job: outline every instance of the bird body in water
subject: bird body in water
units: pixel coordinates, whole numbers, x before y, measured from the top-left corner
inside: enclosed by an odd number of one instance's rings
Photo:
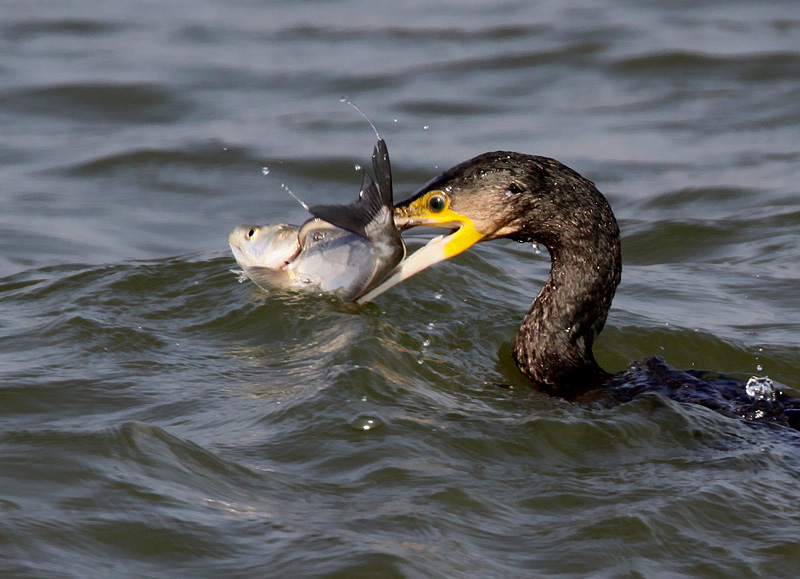
[[[593,183],[554,159],[504,151],[486,153],[453,167],[395,206],[395,223],[402,229],[425,226],[449,229],[451,234],[437,237],[398,265],[387,279],[357,300],[365,302],[428,266],[456,255],[475,243],[502,238],[545,245],[551,255],[551,271],[523,321],[512,352],[519,369],[542,390],[569,397],[585,396],[587,392],[601,392],[605,398],[621,402],[643,392],[658,392],[676,400],[701,404],[724,414],[800,428],[800,401],[773,389],[770,395],[750,396],[750,385],[721,375],[672,369],[660,357],[651,358],[616,376],[603,370],[593,357],[592,346],[605,323],[621,274],[620,232],[611,207]]]

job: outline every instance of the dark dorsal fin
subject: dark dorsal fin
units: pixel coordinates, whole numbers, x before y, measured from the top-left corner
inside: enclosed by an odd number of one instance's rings
[[[383,204],[390,207],[393,207],[393,196],[391,166],[388,151],[385,141],[380,137],[375,146],[373,154],[373,169],[381,198]]]
[[[348,205],[319,205],[310,207],[309,211],[312,215],[333,225],[368,239],[367,226],[380,216],[383,208],[388,207],[391,215],[393,197],[392,196],[391,169],[387,148],[384,140],[379,138],[373,153],[373,168],[375,172],[378,184],[365,172],[361,192],[358,200]]]

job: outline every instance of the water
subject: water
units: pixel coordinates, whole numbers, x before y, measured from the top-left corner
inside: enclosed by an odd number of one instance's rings
[[[362,309],[315,296],[266,296],[233,276],[226,234],[240,222],[301,222],[306,212],[280,187],[283,182],[308,204],[351,202],[361,186],[354,165],[368,163],[375,136],[366,121],[339,100],[343,94],[368,113],[391,150],[398,199],[451,165],[490,149],[507,149],[556,157],[593,180],[612,202],[623,231],[624,278],[596,352],[603,366],[615,372],[646,356],[660,354],[675,366],[729,371],[740,378],[767,374],[779,388],[800,394],[800,240],[800,9],[795,2],[472,2],[338,3],[183,0],[168,2],[0,2],[0,369],[0,575],[25,577],[523,577],[793,577],[800,566],[800,440],[795,433],[748,424],[651,395],[603,412],[532,391],[509,359],[516,328],[547,272],[547,253],[504,241],[485,244],[411,279]]]

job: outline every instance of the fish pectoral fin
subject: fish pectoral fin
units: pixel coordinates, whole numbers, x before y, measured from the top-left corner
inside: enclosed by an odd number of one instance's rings
[[[285,288],[291,284],[291,279],[289,274],[286,270],[255,266],[246,269],[246,275],[257,285],[265,290]]]
[[[339,228],[348,231],[369,240],[366,229],[371,220],[370,215],[366,213],[361,200],[352,204],[346,205],[323,205],[313,206],[309,208],[310,213],[315,217]],[[370,177],[365,175],[365,179]]]
[[[378,181],[378,185],[365,171],[360,196],[356,202],[346,205],[319,205],[310,207],[309,212],[314,216],[342,229],[371,240],[371,234],[378,232],[385,232],[392,228],[392,234],[400,235],[394,226],[393,215],[393,204],[391,178],[391,170],[387,148],[383,139],[379,139],[373,154],[373,167]]]

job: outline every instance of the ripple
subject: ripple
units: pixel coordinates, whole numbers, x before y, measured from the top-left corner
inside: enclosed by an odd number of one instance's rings
[[[489,25],[459,28],[452,26],[441,26],[429,27],[419,26],[407,27],[395,25],[380,26],[367,30],[345,26],[338,27],[306,25],[283,28],[275,33],[275,37],[282,40],[304,42],[313,41],[339,41],[353,38],[355,33],[367,40],[380,40],[388,38],[419,41],[431,40],[444,41],[498,41],[528,37],[546,30],[544,26],[532,24]]]
[[[75,18],[58,18],[54,20],[45,20],[22,22],[15,23],[5,27],[3,37],[13,41],[20,41],[31,40],[41,36],[51,36],[58,35],[75,36],[83,38],[92,36],[99,37],[116,33],[125,28],[124,24],[98,20]]]
[[[185,102],[160,85],[148,83],[99,83],[79,83],[45,86],[8,92],[2,96],[2,106],[19,113],[118,123],[151,123],[166,124],[175,122],[192,109],[190,103]]]
[[[631,75],[644,75],[653,78],[655,72],[661,73],[655,76],[663,78],[667,74],[696,75],[706,78],[715,75],[751,82],[765,82],[784,79],[796,78],[800,72],[800,55],[794,52],[750,53],[723,56],[696,52],[667,51],[653,54],[647,54],[621,59],[612,65],[616,74]]]

